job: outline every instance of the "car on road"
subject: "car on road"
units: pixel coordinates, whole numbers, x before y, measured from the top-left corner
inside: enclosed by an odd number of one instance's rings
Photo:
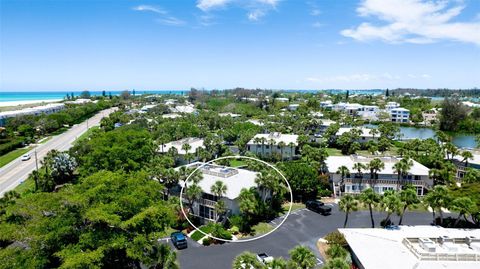
[[[306,208],[317,213],[324,215],[330,215],[332,210],[332,208],[328,206],[326,206],[323,202],[315,200],[311,200],[306,202]]]
[[[274,258],[265,253],[261,253],[257,254],[257,260],[262,263],[265,264],[267,264],[273,261],[274,259]]]
[[[173,244],[177,249],[183,249],[187,248],[187,242],[185,234],[184,234],[181,232],[173,232],[170,237]]]
[[[26,153],[28,154],[24,154],[21,158],[22,161],[26,161],[30,159],[31,158],[30,154]]]

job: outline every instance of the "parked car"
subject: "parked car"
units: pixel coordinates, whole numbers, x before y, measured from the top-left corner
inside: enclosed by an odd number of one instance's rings
[[[315,200],[311,200],[306,202],[306,208],[308,208],[310,210],[323,215],[330,215],[332,210],[331,207],[325,205],[323,202]]]
[[[177,249],[183,249],[187,248],[187,242],[185,234],[184,234],[181,232],[173,232],[170,237],[173,244]]]
[[[30,154],[26,153],[28,154],[24,154],[21,158],[22,161],[26,161],[30,159],[31,158]]]
[[[267,264],[273,261],[274,258],[265,253],[259,253],[261,254],[257,254],[257,257],[258,261],[259,261],[264,264]]]

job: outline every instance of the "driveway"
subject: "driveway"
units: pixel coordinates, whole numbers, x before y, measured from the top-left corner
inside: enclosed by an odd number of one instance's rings
[[[271,256],[289,258],[288,251],[298,245],[303,245],[312,249],[319,259],[319,264],[322,263],[320,255],[316,247],[317,240],[330,232],[334,231],[338,228],[342,228],[345,216],[344,212],[339,212],[337,205],[333,205],[332,215],[328,216],[323,216],[306,209],[302,209],[292,212],[282,226],[270,235],[250,242],[238,243],[226,243],[222,245],[217,245],[205,247],[198,244],[190,240],[188,248],[177,252],[181,269],[192,269],[231,268],[233,260],[237,255],[247,250],[254,253],[258,253],[265,252]],[[432,220],[432,214],[428,212],[406,212],[403,223],[406,225],[429,225]],[[370,227],[370,218],[368,210],[350,213],[347,227],[354,228]],[[377,225],[385,217],[385,213],[381,212],[375,212],[374,217]],[[395,215],[392,219],[395,223],[398,223],[398,219]],[[279,218],[273,221],[279,223]]]

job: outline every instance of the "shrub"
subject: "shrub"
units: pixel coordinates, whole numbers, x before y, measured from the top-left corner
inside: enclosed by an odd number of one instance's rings
[[[204,239],[203,238],[202,244],[205,246],[209,246],[212,242],[212,238],[208,237]]]
[[[329,245],[338,244],[336,245],[343,246],[347,246],[348,244],[343,234],[342,235],[339,231],[335,231],[330,233],[325,236],[325,240],[327,240]]]
[[[232,234],[238,234],[239,232],[239,228],[237,226],[233,226],[229,229]]]
[[[332,191],[327,189],[322,189],[318,191],[318,195],[321,197],[330,197],[332,195]]]
[[[348,255],[348,253],[346,249],[341,246],[337,244],[331,244],[329,248],[326,252],[330,259],[339,258],[345,259]]]

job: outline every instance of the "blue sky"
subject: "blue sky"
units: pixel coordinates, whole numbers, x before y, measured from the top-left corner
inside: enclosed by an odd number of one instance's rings
[[[46,1],[2,0],[0,4],[0,54],[0,91],[58,90],[187,89],[191,87],[217,88],[250,87],[285,89],[325,89],[330,88],[353,89],[409,87],[424,88],[465,88],[480,87],[480,0],[424,1],[420,0],[200,0],[128,1],[124,0]]]

